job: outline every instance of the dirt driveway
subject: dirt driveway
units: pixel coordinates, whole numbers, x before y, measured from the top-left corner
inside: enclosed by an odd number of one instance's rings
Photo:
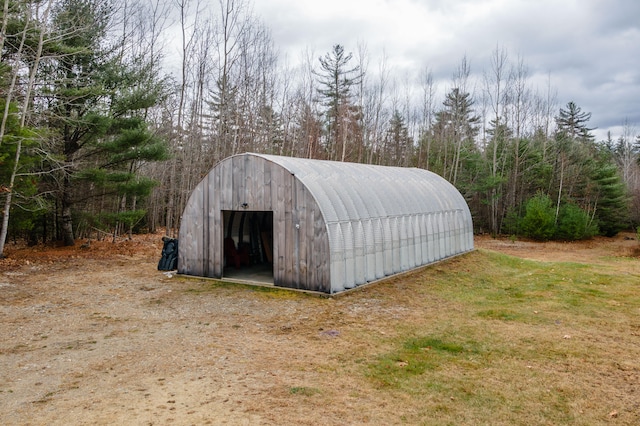
[[[393,297],[382,297],[382,285],[344,297],[325,299],[283,291],[267,291],[241,286],[215,286],[209,281],[177,277],[156,270],[161,244],[158,234],[115,243],[93,242],[89,248],[10,248],[8,259],[0,261],[0,423],[7,425],[102,424],[301,424],[392,424],[398,421],[397,407],[403,403],[374,390],[362,375],[352,373],[359,354],[384,351],[385,333],[393,333],[394,324],[413,320],[421,314],[408,308],[407,295],[392,282],[385,284],[384,293],[397,292]],[[478,237],[475,246],[538,259],[600,258],[605,253],[633,252],[638,242],[621,238],[572,244],[548,243],[544,245]]]

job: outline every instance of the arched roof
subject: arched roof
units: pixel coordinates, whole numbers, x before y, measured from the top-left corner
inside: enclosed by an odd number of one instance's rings
[[[437,174],[421,169],[382,166],[247,153],[227,158],[218,163],[193,191],[185,208],[180,229],[178,269],[181,273],[219,278],[223,276],[225,264],[223,247],[225,211],[273,211],[272,229],[273,271],[275,285],[331,293],[335,293],[472,250],[473,246],[473,230],[471,214],[465,200],[455,187]]]
[[[323,215],[326,223],[341,222],[384,217],[402,216],[437,212],[461,210],[468,211],[468,207],[464,199],[455,187],[439,175],[423,169],[382,166],[287,157],[258,154],[254,154],[282,166],[302,182],[316,200]]]

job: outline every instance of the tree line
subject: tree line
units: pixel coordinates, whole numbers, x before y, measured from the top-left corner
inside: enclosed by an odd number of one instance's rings
[[[218,0],[211,9],[194,0],[2,0],[0,86],[0,202],[2,206],[1,253],[8,238],[27,238],[34,243],[58,240],[72,246],[77,238],[113,238],[128,233],[166,228],[167,234],[176,235],[182,210],[192,189],[217,162],[235,153],[250,152],[429,169],[453,183],[469,202],[477,232],[520,235],[541,239],[580,239],[599,234],[611,235],[640,223],[640,140],[629,123],[621,135],[596,142],[588,123],[592,116],[570,101],[560,107],[550,83],[543,90],[534,86],[523,58],[510,59],[508,52],[499,46],[491,53],[490,67],[479,78],[472,76],[470,64],[464,56],[444,91],[437,87],[432,71],[426,66],[414,80],[398,81],[384,57],[372,72],[366,44],[357,45],[354,54],[339,43],[320,56],[306,50],[303,60],[293,67],[279,54],[267,26],[252,13],[248,0]],[[171,48],[165,33],[174,28]]]

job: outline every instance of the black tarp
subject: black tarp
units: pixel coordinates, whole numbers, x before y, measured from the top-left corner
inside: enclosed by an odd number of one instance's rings
[[[162,256],[158,264],[158,270],[163,271],[169,271],[177,269],[178,252],[178,239],[171,238],[167,237],[163,237],[163,243]]]

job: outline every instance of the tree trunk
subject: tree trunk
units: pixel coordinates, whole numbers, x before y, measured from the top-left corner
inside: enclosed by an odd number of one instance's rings
[[[555,221],[556,225],[557,224],[559,213],[563,187],[564,173],[564,154],[561,154],[561,162],[560,179],[558,193],[556,208]]]
[[[2,22],[0,30],[0,52],[2,52],[4,48],[4,46],[6,30],[8,23],[9,0],[5,0],[3,3],[3,15]]]
[[[4,248],[8,231],[8,225],[12,196],[11,187],[7,192],[4,206],[3,211],[3,215],[2,226],[0,229],[0,259],[4,258],[3,251],[4,253]],[[15,172],[12,176],[12,179],[15,175]]]
[[[70,179],[69,179],[68,175],[65,175],[63,184],[62,205],[62,232],[63,242],[65,246],[75,246],[75,240],[73,231],[72,208],[73,203],[72,203]]]

